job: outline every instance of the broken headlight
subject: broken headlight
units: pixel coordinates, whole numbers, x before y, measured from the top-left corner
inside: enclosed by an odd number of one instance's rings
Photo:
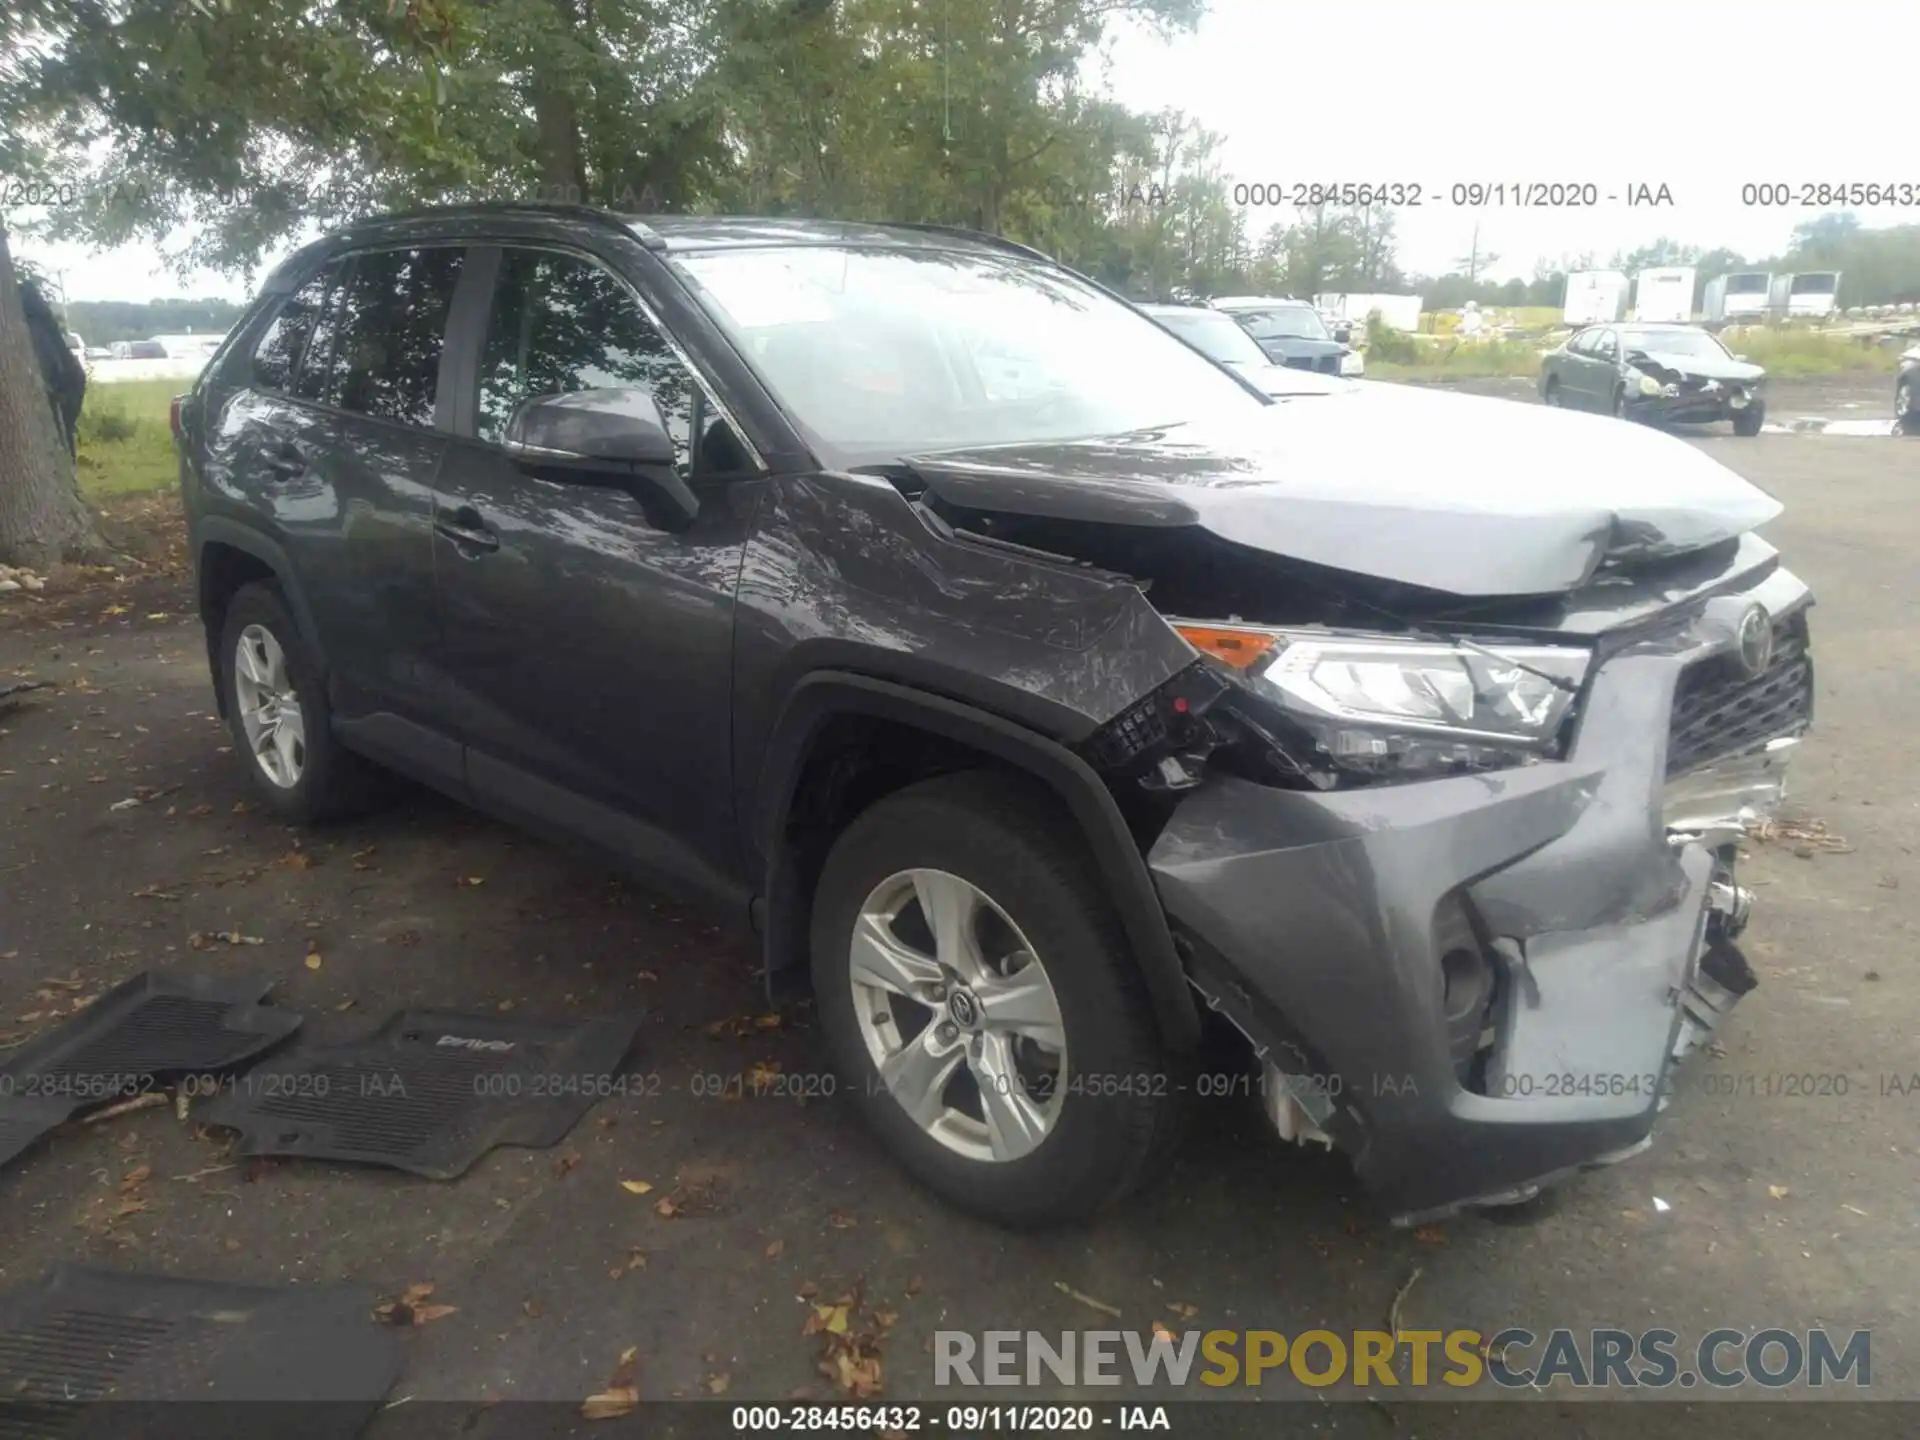
[[[1498,645],[1323,631],[1184,624],[1177,626],[1188,641],[1234,670],[1245,686],[1282,711],[1335,767],[1350,772],[1407,778],[1462,771],[1504,768],[1560,755],[1563,730],[1590,662],[1590,652],[1577,648]]]

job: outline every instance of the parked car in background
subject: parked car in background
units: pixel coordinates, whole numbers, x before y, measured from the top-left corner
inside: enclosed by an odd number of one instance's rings
[[[1916,405],[1916,389],[1920,389],[1920,344],[1904,352],[1900,357],[1893,400],[1896,428],[1898,432],[1907,435],[1920,434],[1920,405]]]
[[[1364,373],[1364,359],[1353,346],[1330,329],[1313,304],[1279,297],[1226,297],[1210,301],[1211,307],[1233,316],[1274,363],[1333,375],[1356,376]]]
[[[1147,304],[1139,308],[1209,358],[1240,375],[1269,396],[1280,399],[1337,393],[1353,390],[1355,382],[1296,367],[1275,364],[1241,325],[1230,315],[1207,306]]]
[[[1729,419],[1738,436],[1758,435],[1764,420],[1764,368],[1730,353],[1712,333],[1693,325],[1618,324],[1589,326],[1543,357],[1539,391],[1546,404],[1609,413],[1622,418],[1679,423],[1709,423]]]
[[[613,213],[511,204],[383,216],[306,246],[269,275],[231,343],[173,410],[188,540],[218,711],[262,803],[290,822],[325,821],[377,797],[381,764],[517,821],[586,843],[758,930],[769,983],[808,978],[837,1087],[904,1167],[953,1204],[1020,1226],[1082,1218],[1165,1169],[1211,1014],[1247,1041],[1206,1056],[1287,1140],[1339,1146],[1383,1209],[1407,1224],[1474,1204],[1505,1204],[1646,1147],[1672,1076],[1756,978],[1735,943],[1754,899],[1734,878],[1745,824],[1772,811],[1812,702],[1806,587],[1754,531],[1783,507],[1698,448],[1650,431],[1493,400],[1358,384],[1340,401],[1276,405],[1098,286],[1020,244],[935,226]]]

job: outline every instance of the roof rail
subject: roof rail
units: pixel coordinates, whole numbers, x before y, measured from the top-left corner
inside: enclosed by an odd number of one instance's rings
[[[632,234],[648,249],[662,251],[667,248],[665,238],[638,217],[628,217],[605,207],[574,203],[510,200],[467,202],[417,207],[409,210],[367,215],[350,222],[341,228],[344,233],[368,226],[421,219],[521,212],[545,215],[562,215],[604,223]]]
[[[1055,258],[1037,249],[996,234],[964,226],[929,222],[904,222],[889,221],[880,223],[886,228],[901,229],[933,234],[945,234],[981,242],[1031,258],[1058,264]]]

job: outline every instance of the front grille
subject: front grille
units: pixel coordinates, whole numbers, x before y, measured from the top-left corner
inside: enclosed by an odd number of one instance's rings
[[[1316,368],[1323,372],[1338,375],[1340,366],[1340,357],[1336,355],[1319,357]]]
[[[1773,738],[1800,734],[1811,723],[1813,700],[1812,669],[1804,614],[1774,624],[1774,658],[1759,675],[1747,676],[1732,656],[1720,655],[1697,662],[1682,672],[1674,695],[1666,767],[1669,778],[1708,763],[1761,750]]]

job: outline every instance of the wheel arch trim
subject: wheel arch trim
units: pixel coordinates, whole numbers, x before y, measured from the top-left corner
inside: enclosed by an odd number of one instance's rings
[[[769,979],[804,957],[811,896],[802,894],[783,835],[800,780],[822,730],[836,717],[864,716],[914,727],[983,752],[1034,778],[1058,797],[1081,832],[1108,891],[1145,982],[1162,1039],[1176,1051],[1191,1049],[1201,1033],[1198,1010],[1149,871],[1115,800],[1092,768],[1067,748],[1019,724],[955,700],[852,672],[814,671],[796,683],[777,719],[762,762],[753,813],[752,838],[765,860],[761,914],[765,962]]]

